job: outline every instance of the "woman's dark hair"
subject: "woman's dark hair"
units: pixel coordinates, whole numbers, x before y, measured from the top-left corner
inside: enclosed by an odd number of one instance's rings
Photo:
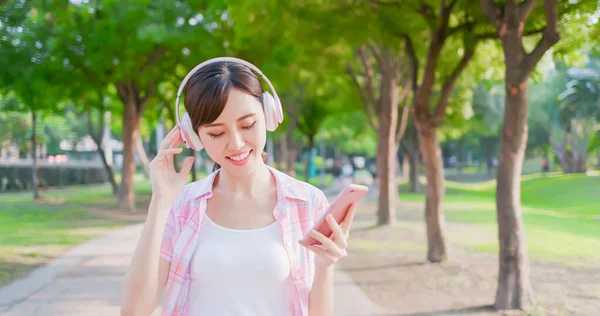
[[[184,106],[191,119],[193,130],[197,133],[199,127],[214,122],[222,112],[227,102],[229,95],[229,91],[233,88],[253,96],[262,104],[263,87],[255,73],[248,67],[237,63],[227,62],[216,62],[205,66],[194,73],[186,84],[184,90]],[[214,170],[220,169],[219,165],[215,163]],[[266,159],[265,154],[263,151],[263,159]]]

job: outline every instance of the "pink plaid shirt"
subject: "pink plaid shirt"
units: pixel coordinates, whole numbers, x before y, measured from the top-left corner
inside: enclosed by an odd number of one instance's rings
[[[283,232],[283,242],[291,263],[291,276],[294,281],[295,291],[290,293],[293,304],[292,316],[308,316],[308,299],[314,276],[314,253],[297,243],[313,226],[315,221],[328,209],[329,203],[322,191],[309,184],[295,179],[277,170],[267,166],[275,177],[277,188],[277,201],[273,214]],[[218,170],[201,180],[186,185],[182,193],[174,203],[169,213],[161,245],[160,257],[171,262],[163,305],[162,315],[186,315],[189,301],[188,295],[190,282],[190,264],[196,246],[198,231],[206,213],[207,199],[212,196],[212,185]]]

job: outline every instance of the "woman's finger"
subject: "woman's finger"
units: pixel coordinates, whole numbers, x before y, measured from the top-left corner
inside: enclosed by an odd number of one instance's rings
[[[165,137],[162,141],[159,148],[159,151],[170,148],[170,147],[173,142],[173,137],[175,134],[179,134],[179,129],[176,125]]]
[[[174,136],[175,137],[172,142],[169,148],[175,148],[181,143],[182,139],[181,137],[181,133],[177,132]]]
[[[183,150],[183,148],[169,148],[171,149],[166,149],[158,152],[157,156],[155,157],[167,157],[172,155],[181,153]]]
[[[348,212],[347,212],[343,221],[341,225],[341,227],[345,234],[346,238],[348,238],[352,222],[355,215],[356,208],[356,204],[353,203],[349,208]]]
[[[335,243],[342,249],[346,248],[347,244],[346,238],[346,234],[344,231],[335,220],[332,215],[327,215],[326,220],[329,226],[332,230],[334,234],[335,238]]]
[[[317,246],[305,246],[316,254],[326,258],[333,262],[335,261],[335,257],[331,254],[330,254],[328,250],[323,249]]]
[[[312,230],[310,233],[314,238],[321,242],[322,246],[326,248],[328,252],[332,253],[338,256],[340,256],[342,252],[340,248],[334,241],[315,230]]]

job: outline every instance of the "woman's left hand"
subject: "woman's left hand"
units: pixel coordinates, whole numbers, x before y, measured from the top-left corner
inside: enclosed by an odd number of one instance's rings
[[[346,249],[348,245],[348,241],[351,224],[355,214],[356,205],[351,204],[340,226],[331,215],[326,216],[326,220],[333,233],[331,238],[329,238],[314,229],[310,233],[313,237],[319,241],[322,244],[313,246],[304,244],[302,245],[315,253],[315,264],[317,268],[326,268],[336,263],[340,259],[347,256]]]

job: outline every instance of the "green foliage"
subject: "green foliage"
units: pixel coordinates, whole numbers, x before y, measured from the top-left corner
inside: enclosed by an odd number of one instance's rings
[[[600,223],[596,220],[600,213],[597,206],[600,201],[600,196],[596,193],[600,188],[600,178],[596,176],[574,175],[545,175],[537,174],[521,179],[521,199],[523,207],[523,218],[528,236],[528,246],[534,258],[547,259],[558,262],[577,260],[578,264],[583,264],[582,259],[597,261],[600,257],[595,249],[600,246]],[[472,223],[484,225],[494,232],[496,224],[495,199],[495,180],[475,183],[462,183],[446,181],[445,211],[449,221]],[[492,245],[483,238],[480,242],[471,239],[458,241],[479,250],[497,251],[497,239]],[[422,201],[426,198],[421,194],[406,193],[408,187],[402,187],[403,191],[400,195],[400,200],[415,200]],[[491,240],[495,240],[496,235],[490,234]]]
[[[323,124],[323,129],[319,132],[318,137],[324,140],[328,143],[338,148],[343,152],[355,155],[361,155],[369,157],[374,157],[377,151],[376,134],[368,124],[364,111],[356,111],[352,112],[344,112],[336,113],[328,117]]]

